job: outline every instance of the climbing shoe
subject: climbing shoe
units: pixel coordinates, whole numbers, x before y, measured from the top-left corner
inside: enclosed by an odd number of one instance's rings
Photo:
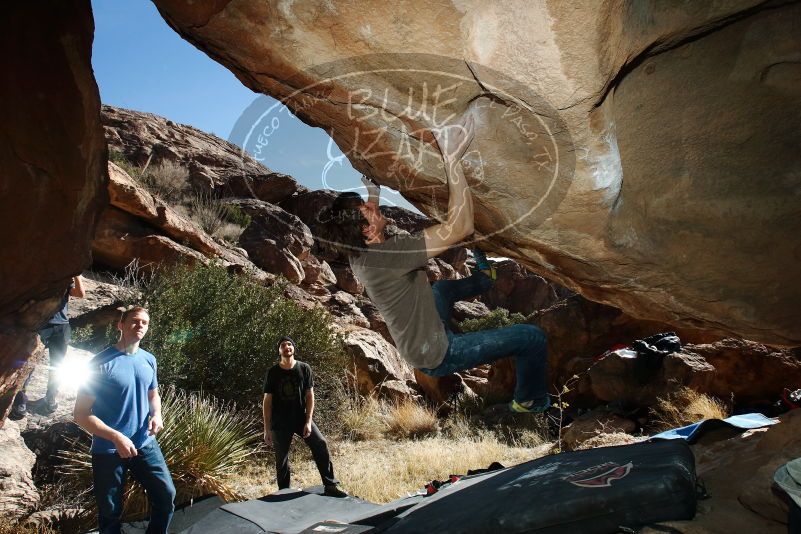
[[[510,411],[518,413],[543,413],[551,406],[550,397],[546,395],[543,399],[520,402],[513,400],[509,403],[509,407]]]
[[[472,251],[476,264],[476,268],[488,276],[493,280],[496,280],[497,276],[496,270],[492,263],[490,263],[483,251],[477,248],[473,248]]]

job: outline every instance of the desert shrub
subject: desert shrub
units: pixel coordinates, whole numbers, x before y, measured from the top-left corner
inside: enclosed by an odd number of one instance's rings
[[[473,332],[483,330],[499,328],[515,324],[523,323],[527,320],[523,314],[517,313],[511,313],[503,308],[497,308],[484,317],[473,319],[467,319],[459,323],[459,328],[464,332]]]
[[[179,163],[168,160],[164,160],[154,165],[150,165],[140,173],[139,181],[143,183],[151,193],[166,201],[175,202],[180,201],[183,197],[189,186],[189,173],[188,169]]]
[[[386,416],[387,434],[395,438],[416,439],[429,436],[435,436],[439,430],[439,423],[435,412],[427,406],[410,399],[392,404],[388,407]]]
[[[161,270],[142,294],[149,307],[151,322],[150,330],[142,345],[156,356],[159,366],[159,381],[188,390],[203,390],[223,399],[240,403],[260,401],[262,393],[263,378],[268,368],[277,362],[277,341],[284,335],[292,336],[297,343],[298,358],[310,364],[315,372],[315,390],[320,398],[325,398],[340,375],[344,364],[340,338],[333,332],[327,312],[321,308],[307,310],[283,295],[284,285],[280,283],[267,287],[246,276],[231,274],[223,266],[212,264],[191,267],[179,266]]]
[[[188,393],[168,387],[162,391],[162,405],[164,428],[158,435],[158,440],[177,490],[176,505],[184,503],[195,497],[213,493],[228,501],[242,499],[241,495],[225,481],[227,477],[245,464],[248,458],[259,451],[262,436],[260,428],[249,412],[237,411],[234,405],[219,401],[207,395]],[[63,462],[58,469],[60,475],[80,492],[87,510],[96,511],[91,491],[92,481],[91,456],[88,443],[83,441],[75,444],[72,450],[59,452],[58,457]],[[124,517],[130,520],[145,515],[147,508],[147,499],[142,487],[131,478],[124,496]]]
[[[698,422],[704,419],[726,419],[729,415],[726,406],[719,400],[688,388],[681,388],[665,397],[657,399],[657,403],[650,411],[653,426],[655,431],[662,431]]]
[[[91,324],[83,327],[71,328],[70,345],[82,347],[91,342],[95,335],[94,332],[94,328]]]
[[[223,225],[227,221],[228,208],[218,199],[210,193],[204,192],[197,192],[189,197],[189,216],[193,220],[207,233],[211,235],[215,234]]]
[[[224,204],[225,214],[225,220],[233,224],[246,228],[250,223],[252,219],[250,215],[245,212],[240,206],[233,204]]]

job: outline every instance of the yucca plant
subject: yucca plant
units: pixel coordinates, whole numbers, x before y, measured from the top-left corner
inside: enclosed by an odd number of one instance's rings
[[[196,497],[209,494],[216,494],[226,501],[243,500],[243,496],[226,483],[226,478],[243,465],[248,457],[261,450],[261,435],[252,416],[246,413],[236,411],[235,405],[224,403],[212,397],[196,393],[187,393],[168,386],[162,393],[162,405],[164,428],[158,435],[158,440],[177,490],[176,505],[180,505]],[[63,462],[59,469],[59,473],[73,482],[74,486],[80,490],[89,508],[93,510],[91,487],[92,483],[91,458],[88,442],[74,443],[75,449],[68,451],[60,451],[57,456]],[[129,477],[130,482],[124,496],[124,517],[129,520],[144,516],[147,509],[147,499],[143,489]]]

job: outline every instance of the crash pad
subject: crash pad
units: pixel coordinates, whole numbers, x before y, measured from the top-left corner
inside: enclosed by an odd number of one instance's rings
[[[734,429],[746,430],[760,428],[778,423],[777,419],[769,418],[759,413],[751,413],[747,414],[737,415],[724,419],[706,419],[697,423],[674,429],[669,430],[655,435],[650,438],[652,440],[660,440],[683,439],[690,443],[694,443],[706,433],[712,430],[727,427]]]

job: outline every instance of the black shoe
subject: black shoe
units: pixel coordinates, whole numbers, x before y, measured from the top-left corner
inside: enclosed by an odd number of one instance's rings
[[[41,412],[46,415],[50,415],[56,411],[58,407],[58,402],[54,400],[46,399],[41,409]]]
[[[346,492],[341,489],[336,485],[326,485],[324,491],[324,495],[331,497],[342,498],[350,496]]]
[[[27,414],[27,403],[28,399],[25,391],[21,389],[15,396],[13,403],[12,408],[8,416],[12,420],[16,421],[24,418]]]

